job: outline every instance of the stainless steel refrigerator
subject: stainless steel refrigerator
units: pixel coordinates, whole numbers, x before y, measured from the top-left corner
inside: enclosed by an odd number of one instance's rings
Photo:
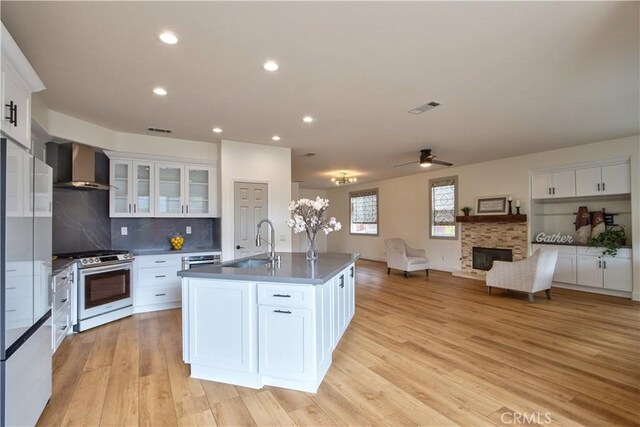
[[[51,199],[50,179],[52,175],[50,167],[36,159],[20,145],[2,137],[0,141],[0,358],[0,426],[14,426],[35,425],[50,397],[52,388],[51,314],[50,295],[52,236]]]

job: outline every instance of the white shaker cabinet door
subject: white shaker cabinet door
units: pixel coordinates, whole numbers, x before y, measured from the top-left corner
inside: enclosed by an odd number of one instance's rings
[[[590,168],[576,169],[576,196],[582,196],[599,195],[601,190],[601,167],[592,167]]]
[[[559,253],[553,278],[553,281],[572,284],[576,284],[577,277],[576,264],[576,254],[565,254]]]
[[[630,168],[628,163],[622,163],[624,164],[619,164],[604,166],[602,168],[602,194],[626,194],[631,192],[630,184]]]
[[[260,305],[259,310],[259,371],[261,375],[302,381],[312,379],[314,371],[312,368],[314,347],[313,342],[312,310]]]
[[[552,196],[557,198],[562,197],[574,197],[576,194],[576,185],[575,170],[570,170],[566,171],[557,172],[553,173],[552,178],[553,183],[552,190]]]
[[[577,255],[577,285],[596,287],[602,288],[602,261],[599,257],[591,256],[583,256]]]
[[[255,326],[256,318],[255,310],[256,304],[255,291],[255,284],[249,282],[229,281],[212,281],[189,279],[189,320],[189,355],[191,363],[244,372],[251,372],[253,354],[255,350],[256,334]]]
[[[531,181],[532,189],[532,199],[543,199],[553,197],[551,196],[552,182],[552,175],[549,173],[545,173],[543,174],[536,174],[532,175]]]
[[[632,260],[628,258],[610,257],[603,257],[603,274],[604,288],[608,289],[631,292],[632,290]]]

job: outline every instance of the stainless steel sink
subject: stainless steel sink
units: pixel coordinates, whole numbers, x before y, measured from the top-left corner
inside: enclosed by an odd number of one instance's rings
[[[265,259],[247,259],[223,265],[222,267],[239,268],[255,268],[264,267],[268,265],[268,261]]]

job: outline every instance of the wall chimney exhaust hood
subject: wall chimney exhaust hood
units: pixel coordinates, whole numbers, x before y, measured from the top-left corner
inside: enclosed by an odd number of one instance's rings
[[[55,144],[57,153],[56,159],[57,163],[54,169],[56,180],[54,187],[63,189],[87,191],[94,190],[109,190],[110,186],[107,184],[96,182],[95,169],[95,158],[96,154],[94,148],[90,146],[72,142],[74,143]],[[46,155],[49,157],[49,150]]]

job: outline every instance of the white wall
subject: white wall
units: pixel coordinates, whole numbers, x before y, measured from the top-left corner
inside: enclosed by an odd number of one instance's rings
[[[384,240],[393,237],[401,237],[414,247],[425,248],[433,268],[448,271],[460,271],[461,240],[441,240],[429,238],[428,181],[433,178],[454,175],[458,175],[459,191],[459,206],[474,206],[475,197],[486,195],[509,195],[522,202],[522,213],[529,214],[529,169],[560,166],[583,162],[595,161],[627,156],[631,157],[632,181],[632,224],[640,224],[640,135],[603,142],[457,167],[453,167],[375,182],[329,189],[326,193],[332,204],[331,214],[348,226],[328,237],[328,250],[334,252],[356,252],[369,259],[384,260]],[[348,193],[354,190],[379,187],[379,236],[353,236],[348,233],[349,209]],[[640,300],[640,225],[632,228],[632,239],[634,263],[634,299]]]
[[[291,252],[291,229],[286,225],[286,221],[290,216],[288,206],[291,199],[291,149],[286,147],[278,147],[224,140],[221,141],[220,148],[220,166],[221,222],[221,241],[223,260],[232,259],[234,254],[234,182],[258,182],[267,183],[269,188],[268,199],[269,218],[275,224],[276,244],[276,251],[285,252]],[[280,240],[282,236],[286,237],[284,241]]]

